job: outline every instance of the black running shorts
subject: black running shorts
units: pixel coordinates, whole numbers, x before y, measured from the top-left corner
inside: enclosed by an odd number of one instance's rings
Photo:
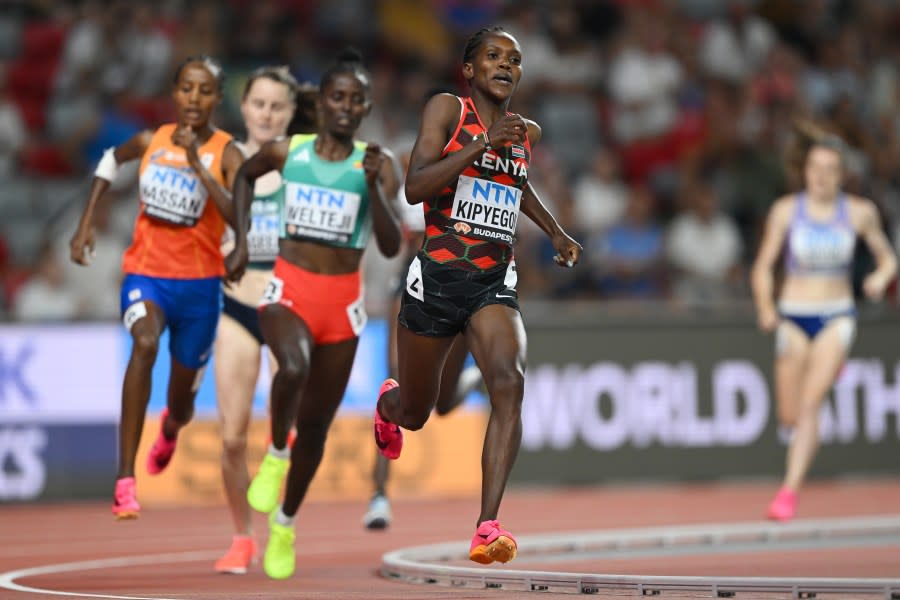
[[[445,266],[431,260],[420,252],[412,261],[408,271],[398,319],[400,324],[419,335],[435,337],[448,337],[463,332],[470,318],[480,309],[491,304],[501,304],[520,311],[515,287],[517,279],[515,261],[499,266],[487,271],[469,271]]]
[[[243,327],[249,334],[255,338],[258,344],[265,345],[260,326],[258,312],[258,308],[254,306],[249,306],[224,293],[223,313],[233,319]]]

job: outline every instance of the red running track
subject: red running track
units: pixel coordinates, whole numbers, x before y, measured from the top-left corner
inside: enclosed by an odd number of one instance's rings
[[[15,570],[121,557],[128,565],[40,574],[16,579],[14,583],[31,589],[52,590],[57,594],[0,589],[0,600],[25,600],[98,597],[135,597],[180,600],[297,600],[303,598],[402,600],[442,598],[511,598],[514,593],[486,590],[458,590],[413,585],[384,579],[377,574],[383,552],[408,546],[458,540],[463,551],[467,546],[478,510],[477,497],[439,500],[406,500],[394,504],[395,522],[388,532],[367,532],[359,523],[365,507],[356,503],[312,503],[303,507],[298,518],[298,569],[294,577],[285,581],[269,580],[258,566],[245,576],[215,575],[211,563],[230,544],[230,523],[224,507],[177,509],[147,507],[138,522],[114,522],[105,503],[4,506],[0,511],[0,576]],[[511,490],[504,501],[501,523],[519,535],[572,531],[711,523],[758,521],[774,489],[771,483],[651,485],[581,489]],[[766,552],[613,560],[540,565],[531,560],[520,568],[617,574],[725,576],[821,577],[867,577],[900,578],[900,545],[867,548]],[[799,518],[900,514],[900,479],[824,481],[812,484],[800,495]],[[264,516],[257,517],[258,536],[265,536]],[[542,593],[527,597],[541,598],[573,596]]]

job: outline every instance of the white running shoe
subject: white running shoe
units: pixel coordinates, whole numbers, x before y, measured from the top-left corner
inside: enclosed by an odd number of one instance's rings
[[[390,525],[392,518],[392,514],[389,501],[384,495],[376,494],[371,500],[367,511],[362,520],[363,524],[367,529],[374,530],[380,530],[385,529]]]
[[[466,368],[460,373],[455,392],[455,395],[459,398],[461,403],[471,392],[476,391],[479,387],[483,386],[483,380],[481,371],[477,366],[473,365]]]

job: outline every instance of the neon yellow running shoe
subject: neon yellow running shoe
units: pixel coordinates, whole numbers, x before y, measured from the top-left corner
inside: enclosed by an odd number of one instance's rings
[[[275,518],[276,510],[269,515],[269,537],[264,556],[263,566],[266,574],[272,579],[286,579],[292,576],[296,567],[295,546],[295,530],[293,526],[285,526],[278,523]]]
[[[276,508],[282,483],[289,468],[289,460],[276,457],[267,453],[262,462],[256,475],[248,487],[247,496],[248,502],[251,507],[259,512],[270,513]]]

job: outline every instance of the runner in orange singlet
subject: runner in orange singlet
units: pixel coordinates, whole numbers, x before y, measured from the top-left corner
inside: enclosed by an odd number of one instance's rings
[[[220,246],[226,222],[233,222],[230,187],[243,158],[229,135],[210,124],[211,113],[222,98],[224,77],[221,67],[207,56],[189,57],[177,70],[172,94],[178,109],[178,122],[138,134],[116,148],[109,148],[98,165],[88,202],[70,245],[72,261],[87,266],[94,246],[92,217],[95,205],[115,177],[120,164],[140,158],[140,212],[136,221],[132,244],[124,254],[121,299],[123,322],[134,341],[124,379],[119,434],[119,464],[112,511],[117,519],[135,519],[141,508],[136,498],[134,465],[150,395],[151,375],[162,331],[170,328],[171,372],[160,432],[148,455],[147,472],[159,474],[172,459],[178,432],[192,417],[196,392],[209,358],[222,303],[221,278],[225,271]]]

